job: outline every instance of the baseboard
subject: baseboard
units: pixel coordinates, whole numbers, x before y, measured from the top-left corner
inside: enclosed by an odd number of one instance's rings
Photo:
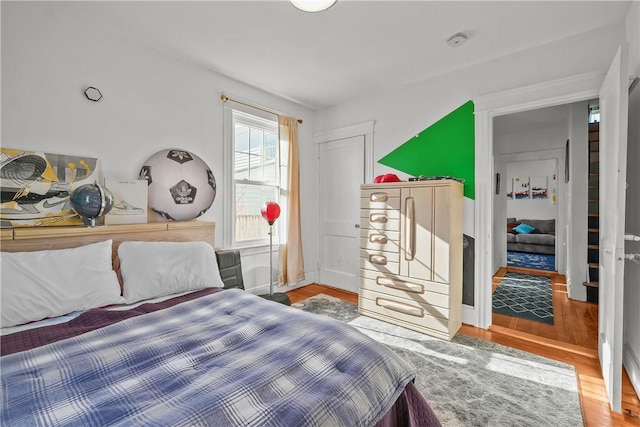
[[[629,345],[625,344],[623,348],[623,364],[626,370],[636,394],[640,396],[640,361]]]
[[[273,292],[285,292],[318,282],[318,276],[317,272],[311,272],[309,273],[305,273],[305,278],[299,282],[293,285],[280,286],[274,285]],[[254,294],[264,294],[269,293],[270,289],[269,290],[270,285],[267,283],[266,283],[248,287],[245,283],[246,290]]]

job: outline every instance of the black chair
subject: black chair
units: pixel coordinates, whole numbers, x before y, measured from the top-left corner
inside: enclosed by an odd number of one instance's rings
[[[241,264],[241,259],[239,250],[235,249],[225,249],[216,251],[216,257],[221,277],[224,284],[224,289],[245,289],[243,279]],[[290,305],[290,298],[284,293],[274,293],[271,295],[269,294],[259,295],[260,297],[286,305]]]
[[[244,285],[241,266],[240,254],[238,250],[219,250],[215,252],[219,270],[224,285],[224,289],[231,289],[235,288],[245,290]]]

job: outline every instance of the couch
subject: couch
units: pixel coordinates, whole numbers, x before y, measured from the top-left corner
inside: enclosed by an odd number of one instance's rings
[[[538,220],[534,219],[525,219],[507,218],[507,250],[510,251],[542,254],[555,255],[555,219]],[[521,224],[525,224],[533,227],[533,231],[526,233],[518,233],[514,228]]]

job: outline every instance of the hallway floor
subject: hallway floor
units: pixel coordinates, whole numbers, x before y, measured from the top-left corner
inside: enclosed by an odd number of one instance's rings
[[[506,267],[499,270],[493,278],[493,290],[495,290],[504,276],[509,271],[549,277],[552,284],[554,325],[526,319],[494,313],[492,317],[492,328],[496,326],[530,334],[545,338],[583,347],[587,350],[597,351],[598,306],[595,304],[568,299],[566,280],[565,276],[551,271],[545,271],[522,268]]]

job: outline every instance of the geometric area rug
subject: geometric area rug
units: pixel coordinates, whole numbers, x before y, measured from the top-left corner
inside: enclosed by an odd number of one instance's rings
[[[511,272],[507,272],[501,281],[493,295],[492,300],[492,308],[493,312],[511,316],[519,317],[549,324],[554,324],[551,282],[549,277],[518,273]]]
[[[320,294],[290,305],[295,308],[331,318],[348,324],[373,339],[387,346],[413,366],[416,370],[415,386],[425,398],[444,427],[489,426],[560,426],[564,427],[583,426],[576,371],[572,365],[457,333],[450,342],[358,314],[357,305],[324,294]]]

